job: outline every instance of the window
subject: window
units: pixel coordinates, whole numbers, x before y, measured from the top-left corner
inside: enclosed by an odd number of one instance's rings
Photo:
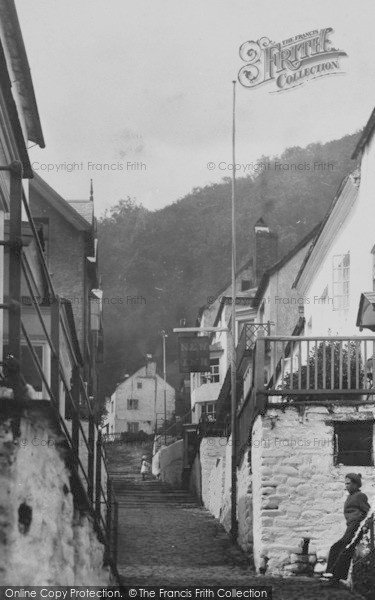
[[[355,422],[338,422],[334,424],[335,456],[335,464],[343,464],[349,466],[374,466],[373,453],[373,421],[357,421]]]
[[[115,412],[114,411],[114,402],[112,399],[111,404],[111,413]]]
[[[252,281],[250,280],[242,280],[241,283],[241,291],[246,291],[250,289],[251,289],[252,285]]]
[[[137,382],[137,389],[142,389],[142,382]]]
[[[210,366],[211,382],[213,382],[217,383],[220,381],[219,368],[219,358],[213,358],[211,359],[210,360]]]
[[[347,309],[349,306],[349,293],[350,271],[350,254],[348,253],[343,255],[337,255],[333,257],[333,310]]]
[[[49,246],[49,219],[44,217],[33,217],[33,219],[36,229],[41,246],[46,258],[48,259],[49,253],[48,254]]]
[[[32,386],[36,392],[40,393],[39,399],[40,398],[43,390],[43,383],[42,378],[34,362],[33,356],[28,346],[21,346],[21,364],[22,374],[26,382]],[[33,349],[37,357],[40,366],[45,376],[46,374],[45,366],[43,361],[44,355],[43,346],[39,345],[33,344]],[[3,348],[4,357],[9,353],[9,347],[6,343]]]
[[[216,383],[220,382],[219,365],[219,358],[211,358],[210,361],[210,372],[206,374],[203,374],[201,379],[202,383]]]
[[[375,245],[374,248],[372,250],[372,275],[373,287],[373,291],[375,291]]]
[[[202,416],[206,416],[207,417],[207,421],[212,422],[215,420],[216,414],[215,403],[211,402],[207,403],[202,404],[202,408],[201,410]]]
[[[128,432],[131,433],[138,433],[139,429],[139,423],[137,422],[128,422]]]
[[[128,399],[127,402],[127,409],[130,410],[138,410],[138,399]]]

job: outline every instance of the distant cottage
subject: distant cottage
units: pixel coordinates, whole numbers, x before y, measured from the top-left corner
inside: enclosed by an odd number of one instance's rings
[[[146,365],[119,384],[107,404],[108,413],[104,423],[104,432],[109,434],[125,432],[134,433],[143,432],[151,434],[164,426],[165,411],[164,404],[164,380],[156,373],[156,362],[148,361]],[[175,409],[175,389],[166,382],[166,413],[167,421],[170,421]]]

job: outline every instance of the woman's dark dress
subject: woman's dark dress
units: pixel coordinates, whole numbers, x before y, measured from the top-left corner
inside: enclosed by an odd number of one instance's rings
[[[348,544],[351,542],[361,522],[365,517],[370,509],[370,506],[366,495],[360,491],[358,491],[348,495],[344,505],[344,514],[347,524],[347,528],[342,538],[335,543],[330,550],[327,565],[327,572],[333,574],[334,579],[347,579],[350,563],[354,553],[355,547],[360,540],[363,534],[361,532],[352,546],[347,551],[343,552]]]

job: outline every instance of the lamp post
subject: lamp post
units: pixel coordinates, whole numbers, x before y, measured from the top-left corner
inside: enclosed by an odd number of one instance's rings
[[[163,344],[163,369],[164,391],[164,434],[165,446],[167,443],[167,411],[166,388],[166,339],[168,336],[165,331],[166,330],[162,330],[161,333]]]

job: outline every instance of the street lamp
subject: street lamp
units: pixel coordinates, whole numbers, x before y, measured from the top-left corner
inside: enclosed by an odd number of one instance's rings
[[[166,339],[168,336],[165,331],[166,330],[162,330],[161,333],[163,344],[163,368],[164,390],[164,433],[165,445],[167,445],[167,414],[166,387],[166,383],[167,385],[166,378]]]

